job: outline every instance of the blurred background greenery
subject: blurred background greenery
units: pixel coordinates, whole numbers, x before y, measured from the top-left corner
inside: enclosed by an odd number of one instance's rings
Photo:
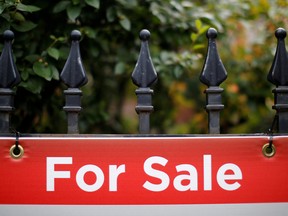
[[[155,86],[153,99],[154,111],[151,116],[151,133],[162,134],[184,134],[207,133],[207,115],[205,109],[205,96],[203,92],[207,87],[199,82],[199,77],[203,64],[207,47],[206,31],[211,26],[218,30],[217,44],[219,53],[228,73],[228,78],[221,86],[224,90],[222,98],[225,108],[221,113],[221,133],[248,133],[265,132],[271,124],[275,111],[271,108],[273,104],[273,96],[271,90],[275,87],[265,79],[273,60],[276,47],[274,32],[278,27],[288,28],[288,0],[194,0],[72,0],[50,1],[24,0],[0,0],[0,33],[9,28],[15,33],[13,49],[17,66],[23,82],[17,87],[17,94],[15,98],[15,110],[12,115],[12,126],[22,133],[66,133],[66,115],[62,108],[64,104],[63,90],[67,87],[59,81],[59,74],[63,67],[70,48],[70,33],[74,28],[82,32],[81,52],[89,81],[83,88],[82,107],[84,108],[80,116],[80,133],[109,134],[129,133],[134,134],[138,132],[138,118],[134,109],[136,104],[135,87],[132,83],[130,77],[138,57],[140,48],[139,31],[145,28],[151,32],[150,51],[159,79]],[[3,46],[3,41],[1,41],[1,51]]]

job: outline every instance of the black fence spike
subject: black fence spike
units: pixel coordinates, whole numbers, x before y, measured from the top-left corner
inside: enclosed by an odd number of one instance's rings
[[[72,40],[70,52],[66,62],[62,71],[60,75],[61,79],[68,87],[73,88],[78,88],[86,84],[88,80],[86,74],[82,61],[80,51],[79,45],[79,41],[81,38],[81,33],[77,30],[73,30],[71,33],[71,40]]]
[[[227,73],[221,60],[218,53],[216,43],[217,31],[213,28],[209,28],[206,34],[208,41],[208,46],[207,53],[203,68],[200,77],[201,82],[209,87],[205,90],[206,96],[206,110],[208,114],[208,130],[210,134],[220,134],[220,111],[225,108],[221,101],[221,94],[224,90],[218,86],[227,78]]]
[[[279,28],[275,31],[275,35],[277,39],[277,46],[276,51],[272,65],[267,77],[268,80],[272,83],[277,86],[283,86],[288,84],[288,57],[285,45],[285,39],[287,34],[285,29],[281,28]]]
[[[14,108],[14,98],[15,92],[11,89],[15,86],[21,81],[21,79],[13,59],[12,48],[12,41],[14,38],[14,34],[11,30],[6,30],[3,35],[4,39],[4,45],[0,59],[0,133],[9,133],[10,129],[10,114]]]
[[[69,134],[78,134],[79,130],[78,123],[79,113],[82,109],[81,104],[81,100],[82,92],[79,88],[86,84],[88,80],[86,74],[81,58],[79,45],[79,41],[81,37],[81,33],[74,29],[71,33],[71,38],[72,42],[70,51],[69,55],[62,72],[60,76],[62,81],[68,86],[68,89],[64,91],[65,97],[65,106],[62,108],[66,111],[67,115],[67,123],[68,127],[67,132]]]
[[[278,123],[277,127],[279,133],[288,133],[288,58],[286,49],[285,44],[285,39],[287,34],[285,29],[279,28],[275,31],[275,35],[277,39],[277,46],[274,59],[270,70],[267,77],[268,81],[269,81],[277,87],[272,91],[274,94],[274,104],[272,108],[276,110],[278,117]]]
[[[0,75],[0,87],[3,88],[11,88],[15,86],[19,83],[21,79],[15,64],[14,61],[12,51],[12,41],[14,38],[14,34],[11,30],[6,30],[3,35],[4,39],[4,45],[0,59],[0,70],[1,68]]]
[[[227,77],[227,73],[225,68],[220,58],[217,50],[216,41],[217,33],[216,29],[212,28],[209,28],[206,34],[206,36],[208,39],[208,46],[207,53],[205,61],[200,77],[201,82],[207,85],[208,86],[217,86],[221,84]]]
[[[150,115],[153,111],[152,100],[153,90],[149,88],[152,84],[156,82],[157,78],[157,74],[154,68],[151,58],[148,43],[150,36],[150,32],[145,29],[140,32],[141,45],[140,54],[134,70],[131,76],[132,80],[135,85],[139,87],[135,92],[137,96],[137,104],[135,109],[139,117],[139,134],[148,134],[150,131]]]
[[[132,74],[132,79],[133,83],[139,87],[150,87],[157,79],[157,74],[153,65],[151,58],[148,43],[149,38],[150,40],[150,32],[145,29],[141,31],[139,36],[141,40],[141,48],[139,57],[134,70]]]

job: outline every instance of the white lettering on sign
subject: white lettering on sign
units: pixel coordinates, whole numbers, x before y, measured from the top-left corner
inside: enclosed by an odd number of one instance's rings
[[[168,174],[164,170],[159,170],[159,167],[166,167],[169,161],[165,158],[160,156],[152,156],[145,160],[143,167],[145,174],[153,178],[157,179],[157,184],[146,180],[143,186],[147,190],[155,192],[160,192],[166,190],[173,181],[173,187],[178,191],[198,191],[198,172],[195,166],[191,164],[180,164],[175,166],[176,175],[172,182]],[[86,192],[93,192],[99,190],[103,185],[105,181],[105,176],[103,170],[99,167],[93,164],[88,164],[79,168],[74,177],[79,188]],[[240,167],[232,163],[225,163],[217,170],[216,179],[217,183],[223,190],[232,191],[239,189],[242,185],[238,182],[243,178]],[[55,183],[56,179],[71,179],[71,174],[69,170],[56,170],[54,165],[72,165],[72,157],[46,157],[46,191],[55,191]],[[109,191],[113,192],[118,190],[118,177],[126,171],[126,164],[119,165],[121,166],[113,165],[108,165],[108,173]],[[212,191],[212,155],[203,155],[203,191]],[[85,180],[85,176],[89,171],[95,175],[95,182],[88,184]]]
[[[72,157],[47,157],[46,162],[46,190],[49,191],[54,191],[55,189],[55,181],[53,181],[57,178],[70,178],[70,171],[55,171],[55,165],[58,164],[72,164]]]
[[[89,164],[89,165],[82,166],[78,171],[76,175],[76,181],[78,186],[83,190],[87,192],[91,192],[96,191],[99,189],[100,189],[104,182],[104,174],[103,172],[98,166]],[[90,185],[85,182],[84,177],[87,172],[91,172],[95,174],[96,178],[96,180],[94,184],[90,184]]]
[[[157,170],[153,168],[152,167],[153,164],[159,164],[163,166],[164,166],[167,164],[168,160],[162,157],[156,156],[154,156],[147,159],[144,164],[144,169],[145,173],[156,178],[160,179],[161,183],[159,184],[154,184],[147,181],[144,183],[143,187],[147,189],[147,190],[154,191],[156,192],[165,190],[169,186],[170,180],[169,176],[164,172],[162,171]]]
[[[227,164],[222,165],[219,169],[217,173],[217,181],[220,186],[221,187],[226,190],[231,191],[238,189],[241,185],[237,181],[233,183],[229,184],[225,181],[228,180],[241,180],[242,178],[242,173],[240,169],[237,165],[231,163],[227,163]],[[232,173],[233,174],[224,174],[231,169]]]
[[[121,173],[125,173],[125,165],[123,164],[118,167],[115,165],[110,165],[109,168],[109,183],[110,181],[109,187],[109,191],[117,191],[117,185],[118,177]]]
[[[104,183],[105,177],[104,179],[104,174],[101,168],[95,165],[88,164],[79,168],[76,174],[76,182],[79,188],[87,192],[92,192],[96,191],[101,188]],[[72,165],[72,157],[46,157],[46,191],[55,191],[55,179],[65,178],[70,179],[71,175],[70,171],[61,171],[55,170],[55,165]],[[123,164],[118,167],[117,165],[109,165],[109,191],[117,191],[118,185],[118,178],[121,173],[125,173],[125,165]],[[96,177],[96,181],[92,184],[86,184],[84,177],[87,172],[93,172]]]
[[[165,167],[168,162],[166,158],[158,156],[154,156],[147,159],[144,163],[144,170],[146,174],[150,176],[160,180],[161,183],[155,184],[147,181],[142,185],[146,189],[155,192],[159,192],[167,189],[170,183],[170,179],[168,174],[163,171],[158,170],[152,167],[155,165],[160,165]],[[240,168],[236,164],[230,163],[226,163],[219,168],[217,174],[217,182],[220,187],[225,190],[231,191],[236,190],[241,186],[237,180],[242,180],[242,173]],[[180,164],[175,167],[177,172],[186,172],[189,174],[180,174],[175,177],[173,183],[174,188],[179,191],[198,191],[198,174],[197,170],[193,165],[187,164]],[[212,190],[212,155],[203,155],[203,186],[204,191],[208,191]],[[186,184],[181,184],[185,180]],[[229,174],[226,173],[230,170]],[[230,183],[227,182],[229,179]]]
[[[204,155],[203,158],[203,167],[204,183],[204,191],[208,191],[212,190],[212,160],[211,155]]]
[[[197,178],[198,174],[196,169],[193,165],[187,164],[180,164],[182,165],[177,165],[176,168],[177,172],[186,171],[190,174],[189,175],[185,174],[180,175],[176,176],[173,182],[174,188],[179,191],[189,191],[187,190],[193,191],[197,191],[198,189],[198,180],[197,182],[198,176]],[[182,183],[184,180],[188,180],[189,183],[187,185],[183,185]]]

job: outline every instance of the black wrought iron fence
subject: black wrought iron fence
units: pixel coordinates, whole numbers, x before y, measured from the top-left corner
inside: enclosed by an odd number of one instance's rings
[[[219,85],[227,78],[227,73],[218,53],[216,43],[217,31],[211,27],[207,32],[208,43],[207,54],[200,77],[200,81],[208,87],[205,91],[206,97],[206,110],[208,114],[208,124],[209,134],[220,134],[220,111],[224,108],[221,97],[223,90]],[[61,79],[66,85],[68,89],[64,91],[66,104],[63,108],[67,115],[67,134],[79,134],[78,123],[78,117],[81,110],[81,102],[82,92],[79,88],[87,83],[87,76],[81,58],[79,44],[81,36],[79,31],[75,30],[71,32],[71,49],[65,65],[60,75]],[[150,33],[147,29],[140,32],[141,47],[139,57],[131,77],[134,84],[139,87],[135,91],[138,100],[135,109],[139,116],[139,134],[149,134],[150,128],[150,115],[153,111],[152,97],[153,93],[152,85],[157,79],[157,74],[154,68],[150,55],[148,43],[150,37]],[[274,104],[273,109],[276,109],[275,119],[276,124],[279,133],[288,133],[288,57],[285,45],[286,32],[283,28],[279,28],[274,32],[277,39],[277,48],[272,65],[267,77],[269,81],[277,87],[273,90],[274,96]],[[14,108],[14,97],[15,93],[12,89],[20,83],[21,79],[13,59],[12,50],[12,40],[14,40],[14,35],[12,31],[8,30],[3,33],[4,41],[4,47],[0,59],[0,133],[9,133],[10,129],[10,116]]]

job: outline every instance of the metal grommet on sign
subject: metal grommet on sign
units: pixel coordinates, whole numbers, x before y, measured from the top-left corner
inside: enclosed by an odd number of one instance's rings
[[[267,143],[265,144],[264,144],[262,148],[262,152],[264,156],[269,158],[274,156],[276,152],[276,150],[275,146],[271,143]]]
[[[277,121],[279,121],[277,112],[275,115],[271,126],[268,130],[267,135],[269,135],[269,142],[263,145],[262,150],[262,152],[264,156],[269,158],[273,157],[276,153],[276,149],[273,143],[273,139],[274,133],[273,135],[274,130],[277,125],[276,124]]]
[[[20,133],[17,131],[13,129],[13,130],[15,133],[15,143],[10,149],[10,153],[11,157],[15,159],[19,159],[24,155],[24,151],[23,147],[19,144],[19,139]]]
[[[12,158],[16,159],[20,159],[24,154],[24,150],[22,146],[18,144],[19,145],[14,144],[10,149],[10,154]]]

